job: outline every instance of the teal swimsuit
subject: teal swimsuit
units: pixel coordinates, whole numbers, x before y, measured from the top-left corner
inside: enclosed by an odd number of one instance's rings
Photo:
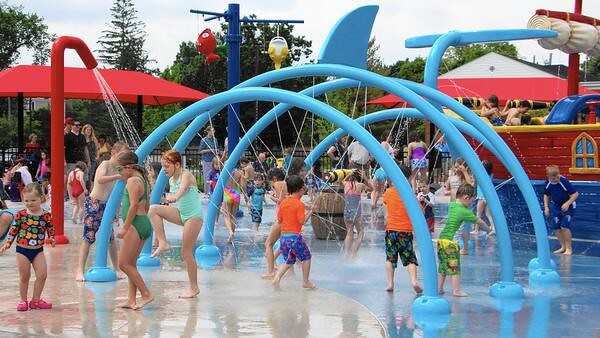
[[[143,215],[136,215],[132,222],[132,225],[136,230],[141,240],[143,241],[147,239],[151,236],[152,232],[152,225],[149,218],[147,214]],[[131,204],[128,191],[125,190],[122,202],[122,208],[121,217],[124,222],[126,218]],[[140,177],[142,179],[144,186],[144,194],[140,197],[139,201],[147,200],[147,184],[144,178]],[[136,210],[131,212],[137,212]]]
[[[196,185],[188,187],[187,191],[175,202],[175,207],[178,209],[180,217],[185,226],[186,221],[192,218],[198,218],[201,222],[203,218],[202,211],[200,207],[199,193]],[[169,180],[169,193],[174,194],[178,192],[180,188],[183,172],[176,181],[171,178]]]

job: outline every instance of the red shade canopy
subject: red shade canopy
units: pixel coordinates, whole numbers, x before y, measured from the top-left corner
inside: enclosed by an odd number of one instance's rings
[[[152,106],[163,105],[185,101],[196,101],[206,98],[208,94],[165,80],[141,72],[131,71],[100,69],[101,74],[120,102],[125,103],[137,103],[137,96],[143,96],[143,104]],[[20,92],[26,97],[50,97],[50,78],[51,68],[47,66],[21,65],[0,72],[0,96],[15,96]],[[93,71],[83,68],[64,67],[64,78],[65,98],[74,99],[103,100],[102,93],[95,77]]]
[[[455,79],[442,78],[438,80],[438,89],[442,92],[451,97],[477,97],[486,98],[493,93],[498,96],[501,106],[508,100],[515,99],[520,99],[549,102],[558,100],[565,96],[567,92],[567,80],[561,78],[551,77],[544,77],[542,78],[453,78]],[[368,104],[381,104],[388,108],[404,104],[403,100],[394,95],[391,94],[369,101]],[[582,86],[579,86],[579,94],[596,94],[598,93]]]

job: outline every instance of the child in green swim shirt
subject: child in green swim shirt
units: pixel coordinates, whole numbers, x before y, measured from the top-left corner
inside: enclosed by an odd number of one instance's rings
[[[457,297],[464,297],[469,295],[460,289],[460,250],[458,242],[454,241],[454,236],[464,221],[475,223],[485,228],[487,225],[484,221],[476,216],[469,208],[475,195],[475,188],[471,185],[466,183],[459,186],[456,193],[456,200],[450,202],[446,224],[441,232],[437,243],[438,255],[438,285],[440,294],[444,294],[444,284],[446,275],[451,276],[453,295]]]

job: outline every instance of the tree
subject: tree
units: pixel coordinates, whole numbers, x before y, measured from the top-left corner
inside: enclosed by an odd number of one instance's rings
[[[294,25],[285,24],[277,25],[271,25],[264,23],[248,23],[241,25],[240,34],[243,38],[240,48],[240,77],[242,82],[257,75],[273,69],[273,64],[266,52],[270,39],[278,35],[284,37],[288,44],[289,54],[282,66],[288,66],[308,59],[312,52],[310,48],[312,43],[303,36],[297,36],[293,34]],[[161,76],[166,79],[212,94],[227,90],[227,47],[222,42],[227,29],[227,25],[222,25],[221,32],[213,32],[219,44],[215,53],[220,55],[221,59],[208,65],[204,65],[204,56],[198,53],[193,42],[182,42],[178,53],[173,64],[164,71]],[[291,113],[292,119],[286,114],[279,119],[279,129],[275,123],[261,134],[261,138],[267,144],[271,145],[280,144],[279,134],[284,145],[293,145],[296,140],[296,132],[278,132],[284,130],[294,130],[294,123],[298,129],[303,122],[304,110],[299,110]],[[273,102],[249,102],[240,104],[241,133],[251,127],[257,119],[273,107]],[[279,82],[272,87],[282,88],[287,90],[298,91],[321,81],[322,79],[302,78]],[[226,121],[226,108],[212,120],[213,125],[222,126],[216,130],[217,138],[223,140],[226,135],[225,129]],[[160,122],[160,119],[149,118],[149,122],[153,121]]]
[[[34,50],[34,64],[43,64],[47,62],[49,54],[49,44],[55,37],[48,33],[48,27],[43,22],[43,18],[35,14],[25,13],[23,6],[12,6],[0,1],[0,70],[8,68],[18,59],[23,48]]]
[[[398,61],[390,67],[390,76],[415,82],[422,83],[424,80],[425,59],[421,57],[417,57],[412,60],[407,59]]]
[[[144,49],[144,45],[146,37],[145,24],[141,21],[137,19],[137,11],[134,6],[132,0],[115,0],[110,10],[111,11],[112,19],[108,25],[109,29],[102,31],[103,36],[98,41],[101,47],[97,52],[99,53],[98,59],[102,62],[116,69],[140,71],[149,72],[147,66],[150,61],[148,54]]]
[[[485,43],[466,45],[468,46],[450,47],[446,52],[443,61],[444,69],[439,70],[444,73],[465,64],[486,54],[493,52],[515,59],[518,58],[518,52],[516,46],[507,42],[500,42],[498,43]]]
[[[600,77],[600,58],[588,56],[582,65],[582,69],[586,75],[589,75],[593,77]],[[586,79],[580,79],[580,81],[586,81]]]

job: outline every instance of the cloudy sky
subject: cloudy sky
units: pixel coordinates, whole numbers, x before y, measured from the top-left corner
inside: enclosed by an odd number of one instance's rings
[[[247,0],[239,1],[241,16],[255,14],[260,18],[303,19],[305,23],[297,26],[295,32],[313,41],[313,50],[315,58],[328,31],[343,14],[360,5],[377,4],[381,7],[372,32],[380,46],[380,54],[387,65],[402,59],[426,56],[428,49],[408,49],[404,47],[404,39],[414,36],[446,32],[453,29],[466,31],[505,28],[525,28],[528,20],[538,8],[560,11],[573,11],[574,0],[456,0],[452,1],[432,0],[387,0],[373,1],[349,0]],[[201,16],[189,13],[190,8],[218,12],[225,11],[230,1],[215,0],[205,1],[175,0],[134,0],[139,19],[146,23],[147,39],[146,48],[152,58],[158,61],[156,65],[162,70],[173,62],[181,41],[195,41],[199,32],[206,28],[217,29],[219,25],[216,21],[204,22]],[[82,38],[93,50],[98,48],[97,41],[110,19],[111,0],[57,0],[49,1],[35,0],[8,0],[9,4],[22,5],[27,12],[33,12],[43,17],[51,32],[60,35],[70,35]],[[552,56],[553,64],[567,64],[567,55],[557,50],[551,51],[543,49],[534,41],[516,42],[520,55],[530,61],[534,58],[540,63]],[[600,18],[600,0],[584,0],[583,13],[589,16]],[[82,66],[74,52],[67,52],[65,63],[69,66]],[[25,52],[19,63],[31,63],[31,57]]]

